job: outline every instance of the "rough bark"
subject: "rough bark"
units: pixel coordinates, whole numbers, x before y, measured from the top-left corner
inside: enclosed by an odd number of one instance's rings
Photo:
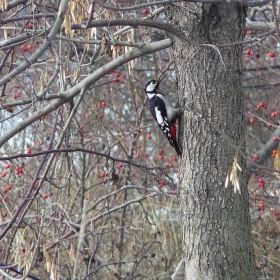
[[[220,46],[238,42],[242,39],[245,22],[245,9],[241,6],[233,4],[207,4],[181,3],[177,5],[170,5],[167,10],[170,22],[176,25],[188,38],[187,42],[173,37],[173,45],[180,103],[186,107],[181,121],[183,153],[180,165],[180,193],[182,216],[183,238],[183,248],[185,264],[185,279],[193,280],[198,279],[256,279],[248,203],[248,192],[245,184],[246,174],[245,165],[246,161],[239,153],[238,162],[242,169],[238,176],[241,187],[241,194],[234,193],[231,186],[225,189],[225,180],[232,167],[233,159],[237,154],[235,146],[244,151],[244,133],[242,87],[242,48],[241,44],[224,47]]]

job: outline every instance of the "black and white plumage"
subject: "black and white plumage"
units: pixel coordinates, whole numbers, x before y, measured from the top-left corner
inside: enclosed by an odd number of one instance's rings
[[[159,89],[159,85],[162,80],[165,76],[163,76],[158,79],[150,80],[145,86],[145,92],[147,95],[149,100],[150,108],[152,115],[157,122],[159,126],[169,141],[172,147],[174,147],[178,155],[181,156],[182,154],[181,148],[179,146],[177,141],[176,130],[176,121],[180,114],[181,114],[181,110],[178,108],[174,108],[166,97]]]

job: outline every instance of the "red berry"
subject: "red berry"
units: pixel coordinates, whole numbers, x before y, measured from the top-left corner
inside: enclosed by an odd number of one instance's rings
[[[114,68],[113,70],[111,70],[110,69],[109,74],[113,74],[115,72]]]
[[[120,74],[119,73],[115,73],[115,77],[118,78],[120,77]]]
[[[103,171],[100,175],[101,179],[102,178],[106,177],[106,173],[104,172]]]
[[[163,155],[159,155],[158,158],[158,159],[162,160],[164,158]]]
[[[104,107],[106,106],[106,102],[104,101],[100,104]]]
[[[48,194],[46,192],[43,196],[44,199],[48,198]]]
[[[175,156],[172,157],[173,161],[177,161],[177,157]]]
[[[254,53],[251,49],[250,54],[250,55],[254,55]]]
[[[270,52],[268,53],[269,57],[274,58],[275,57],[275,53],[274,52]]]
[[[149,14],[151,12],[149,10],[145,9],[141,11],[143,12],[141,13],[145,14]]]
[[[28,23],[27,26],[27,28],[32,29],[33,28],[33,24],[32,23]]]
[[[28,147],[27,154],[31,154],[32,152],[33,151],[29,148]]]
[[[28,45],[27,48],[29,51],[33,49],[32,45]]]
[[[6,218],[8,214],[8,212],[4,212],[2,215],[3,218]]]
[[[16,175],[22,174],[23,172],[23,168],[21,167],[17,167],[16,171]]]
[[[123,164],[121,163],[117,166],[120,168],[124,167],[123,166]]]
[[[258,181],[260,184],[263,184],[264,182],[263,178],[259,178]]]
[[[6,177],[7,173],[5,172],[3,172],[1,176],[2,178]]]
[[[126,79],[126,75],[123,73],[122,72],[121,77],[124,79]]]
[[[11,165],[10,164],[6,164],[5,169],[9,169]]]
[[[140,158],[141,154],[140,153],[136,153],[136,158]]]
[[[250,123],[253,124],[255,123],[255,119],[254,118],[250,118]]]
[[[272,128],[272,124],[268,123],[270,124],[267,125],[269,129]]]
[[[26,52],[28,50],[26,45],[24,43],[21,47],[22,51]]]
[[[42,115],[41,120],[45,120],[45,118],[47,117],[43,116]]]
[[[260,158],[259,157],[258,155],[255,155],[252,160],[255,162],[256,161]]]
[[[274,140],[275,142],[279,140],[278,139],[276,136],[273,138],[273,142]]]
[[[149,133],[147,136],[147,139],[150,139],[148,140],[152,139],[151,135]]]
[[[253,33],[253,31],[252,30],[248,30],[247,33],[248,35],[252,35]]]
[[[12,190],[12,186],[10,185],[8,185],[7,188],[8,191]]]
[[[145,159],[148,159],[149,157],[148,153],[147,155],[146,153],[144,156]]]
[[[251,54],[251,50],[246,50],[246,54],[249,55]]]
[[[174,167],[173,163],[169,163],[169,167],[171,168]]]
[[[159,153],[163,153],[165,151],[163,149],[159,149]]]
[[[263,211],[265,210],[265,206],[263,204],[260,206],[260,210]]]
[[[99,114],[98,117],[98,118],[102,119],[103,118],[103,114]]]
[[[15,87],[15,88],[19,89],[20,88],[20,84],[16,84]]]
[[[115,83],[120,83],[120,80],[119,79],[115,79]]]
[[[102,108],[102,104],[101,103],[97,105],[98,108]]]

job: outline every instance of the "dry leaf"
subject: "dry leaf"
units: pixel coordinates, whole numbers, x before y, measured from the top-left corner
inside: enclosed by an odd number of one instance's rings
[[[4,11],[8,9],[8,0],[0,0],[0,6],[2,9],[2,11]]]
[[[135,66],[137,62],[137,59],[134,59],[128,62],[128,68],[129,76],[131,72],[131,68],[132,70]],[[127,34],[127,41],[130,42],[132,41],[131,38],[132,37],[131,34]],[[125,53],[131,50],[132,48],[133,47],[126,46],[125,49]]]
[[[226,176],[225,184],[225,188],[227,188],[229,182],[231,182],[233,186],[234,190],[234,193],[239,192],[239,194],[241,190],[239,182],[238,174],[238,170],[241,171],[243,170],[241,168],[237,161],[238,157],[238,152],[234,158],[233,157],[233,162],[230,173]]]
[[[107,58],[111,56],[112,56],[112,52],[109,38],[107,35],[104,35],[102,40],[101,43],[102,50],[103,48],[105,51],[105,57]]]
[[[65,32],[66,36],[68,33],[72,38],[74,34],[74,30],[71,29],[71,17],[70,13],[71,9],[69,8],[65,16],[64,20],[63,25],[65,28]],[[71,2],[70,2],[68,6],[69,6]]]
[[[278,151],[275,156],[274,165],[274,169],[280,170],[280,157],[279,153],[280,153],[279,147],[278,146]]]
[[[5,108],[6,110],[7,111],[11,113],[15,112],[13,111],[15,110],[11,107],[7,107]]]

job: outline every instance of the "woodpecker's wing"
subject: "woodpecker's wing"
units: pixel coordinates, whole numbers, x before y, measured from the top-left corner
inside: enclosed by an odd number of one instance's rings
[[[164,101],[160,98],[156,98],[154,102],[154,107],[155,109],[154,116],[159,126],[168,139],[172,147],[174,147],[174,142],[171,133],[170,128],[170,124],[167,118],[167,112],[166,107]]]

